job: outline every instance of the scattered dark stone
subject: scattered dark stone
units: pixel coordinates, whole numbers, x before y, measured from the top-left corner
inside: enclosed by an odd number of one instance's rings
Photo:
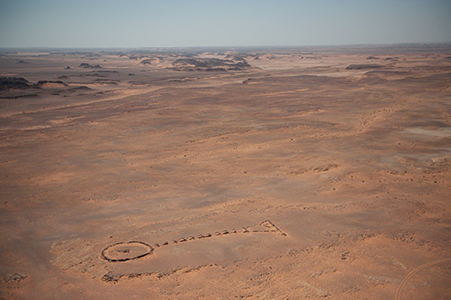
[[[98,77],[105,78],[110,77],[106,74],[93,73],[89,74],[85,74],[82,76],[94,77]]]
[[[21,273],[14,273],[13,275],[5,276],[4,279],[5,282],[19,282],[28,277],[25,274]]]
[[[57,78],[59,79],[68,79],[68,76],[64,75],[62,75]]]
[[[354,70],[371,69],[376,69],[384,67],[382,66],[384,65],[372,64],[353,64],[351,65],[350,65],[345,69],[350,70]]]
[[[28,62],[21,60],[16,63],[20,64],[28,64]]]
[[[10,90],[23,89],[27,89],[31,87],[26,79],[22,78],[12,77],[0,77],[0,91]]]
[[[366,58],[367,60],[378,59],[380,58],[374,56],[370,56]]]
[[[341,255],[341,260],[345,260],[349,259],[349,256],[350,252],[346,252]]]
[[[117,283],[122,276],[120,275],[114,275],[112,271],[109,272],[102,276],[102,281],[110,283]]]
[[[70,66],[66,66],[65,70],[66,69],[71,69],[71,67]]]
[[[142,273],[131,273],[133,274],[129,274],[128,277],[131,278],[138,278],[142,276]]]

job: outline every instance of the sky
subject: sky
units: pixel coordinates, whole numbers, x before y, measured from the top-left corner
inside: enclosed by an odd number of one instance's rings
[[[379,44],[451,42],[451,0],[162,0],[158,1],[150,0],[0,0],[0,47],[118,48],[155,47],[253,46],[289,46]]]

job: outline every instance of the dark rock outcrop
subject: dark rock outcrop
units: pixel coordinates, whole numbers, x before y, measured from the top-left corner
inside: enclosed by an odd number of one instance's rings
[[[383,65],[373,64],[354,64],[350,65],[345,69],[350,70],[354,70],[371,69],[378,69],[383,67]]]
[[[7,276],[6,276],[3,278],[5,282],[19,282],[27,278],[27,275],[22,273],[14,273],[14,274]]]
[[[11,90],[20,90],[27,89],[31,87],[29,83],[26,79],[22,78],[10,77],[0,77],[0,91]]]
[[[34,93],[32,94],[23,94],[14,96],[10,95],[4,96],[0,96],[0,99],[9,99],[9,100],[13,99],[26,98],[31,98],[38,97],[38,94]]]
[[[88,68],[101,68],[101,66],[97,64],[98,65],[92,65],[88,63],[81,63],[79,67]]]
[[[38,83],[34,85],[34,87],[39,88],[58,88],[65,87],[68,85],[60,81],[52,81],[42,80],[44,81],[39,81]]]
[[[151,65],[151,63],[152,59],[146,59],[140,62],[140,63],[144,65]]]
[[[398,57],[387,57],[383,60],[388,61],[392,61],[390,60],[394,61],[397,61],[398,59]]]

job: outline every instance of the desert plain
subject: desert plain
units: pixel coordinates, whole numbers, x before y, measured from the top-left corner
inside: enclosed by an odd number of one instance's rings
[[[451,299],[451,44],[344,47],[200,49],[2,50],[0,57],[0,299],[444,299]]]

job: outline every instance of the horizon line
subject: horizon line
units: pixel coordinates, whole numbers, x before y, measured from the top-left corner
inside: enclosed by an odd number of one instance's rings
[[[116,47],[112,46],[100,47],[81,47],[39,46],[0,46],[1,50],[21,49],[50,50],[67,49],[65,50],[76,49],[80,50],[85,49],[122,49],[126,50],[139,49],[186,49],[209,48],[283,48],[291,48],[314,47],[360,47],[383,46],[391,46],[414,45],[451,45],[451,41],[445,41],[443,42],[410,42],[388,43],[367,43],[345,44],[329,44],[307,45],[255,45],[241,46],[237,45],[233,46],[148,46],[126,47]]]

